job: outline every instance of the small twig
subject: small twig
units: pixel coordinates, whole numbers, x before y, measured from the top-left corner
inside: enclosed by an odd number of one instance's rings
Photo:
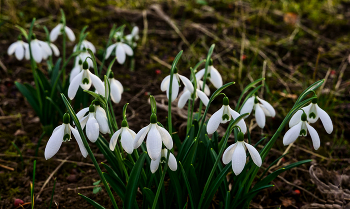
[[[0,66],[4,71],[7,75],[8,72],[6,67],[1,60],[0,61]]]
[[[94,186],[96,185],[92,186],[86,186],[74,188],[67,188],[67,191],[71,191],[74,190],[72,191],[83,189],[89,189],[97,187],[99,185]]]
[[[7,169],[11,171],[14,171],[14,168],[10,167],[0,164],[0,167]]]
[[[143,35],[142,40],[141,47],[145,47],[143,46],[145,45],[147,40],[148,26],[147,15],[147,11],[145,10],[144,9],[142,13],[143,17],[143,25],[144,23]]]
[[[164,61],[161,60],[157,57],[153,55],[150,57],[160,64],[170,69],[171,69],[171,65],[170,65]]]

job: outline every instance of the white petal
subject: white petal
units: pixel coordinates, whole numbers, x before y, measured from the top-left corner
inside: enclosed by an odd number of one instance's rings
[[[242,133],[244,133],[245,134],[247,130],[247,127],[245,122],[243,118],[236,124],[240,127]],[[237,118],[241,115],[229,107],[229,109],[230,113],[234,120],[235,119]]]
[[[255,116],[257,123],[260,128],[264,128],[266,120],[266,118],[263,110],[258,103],[257,105],[256,103],[255,112]]]
[[[180,97],[178,103],[178,107],[181,109],[185,106],[187,101],[189,100],[191,96],[191,92],[190,92],[186,90]]]
[[[247,113],[249,113],[249,115],[252,111],[254,104],[255,96],[253,96],[248,99],[247,100],[242,107],[240,113],[241,115]],[[248,114],[247,118],[249,116]]]
[[[190,80],[187,78],[181,75],[178,75],[181,80],[187,89],[188,90],[192,93],[193,93],[194,89],[192,84]]]
[[[74,128],[70,125],[69,124],[70,129],[74,136],[78,144],[80,150],[84,158],[86,158],[88,154],[88,153],[84,145],[80,135],[77,129]]]
[[[162,81],[161,84],[160,88],[161,86],[161,91],[166,91],[168,89],[170,80],[170,75],[166,76]]]
[[[25,44],[27,45],[24,45],[25,51],[25,56],[26,60],[29,60],[30,58],[29,44]]]
[[[239,175],[241,173],[245,166],[246,162],[246,154],[245,150],[243,146],[243,142],[237,142],[237,144],[232,156],[232,168],[235,174],[235,175]]]
[[[111,92],[110,94],[111,98],[114,103],[119,103],[121,99],[121,95],[122,91],[121,93],[120,88],[118,88],[118,86],[115,81],[116,80],[111,80],[110,84],[110,88]]]
[[[197,72],[195,76],[196,76],[196,80],[201,80],[204,75],[205,71],[205,69],[200,70],[199,72]]]
[[[173,76],[172,89],[171,102],[172,102],[177,98],[179,90],[179,84],[177,79],[176,76]],[[169,98],[169,90],[166,91],[168,100]],[[170,80],[169,83],[168,89],[169,89],[170,85]]]
[[[289,122],[289,127],[292,127],[297,124],[301,121],[301,116],[303,113],[303,111],[302,110],[298,110],[292,117]]]
[[[316,105],[318,104],[315,104],[311,103],[310,106],[310,108],[307,114],[307,118],[308,122],[313,123],[314,123],[318,120],[319,116],[317,111],[317,107]],[[315,118],[311,118],[310,115],[312,113],[313,113],[315,114]]]
[[[124,149],[128,154],[132,154],[132,153],[134,149],[134,139],[130,132],[127,129],[129,128],[124,128],[124,131],[122,132],[121,139],[122,146]]]
[[[134,26],[131,33],[133,37],[134,36],[137,36],[139,32],[139,30],[138,26]]]
[[[207,106],[209,101],[209,99],[204,92],[201,91],[197,89],[196,91],[198,96],[201,100],[205,106]]]
[[[24,46],[20,44],[17,45],[19,46],[17,46],[15,51],[15,55],[18,60],[22,60],[23,59],[25,50],[24,51]]]
[[[70,84],[68,90],[68,96],[71,100],[74,99],[74,98],[81,83],[82,83],[83,71],[81,72],[77,75],[74,78]]]
[[[79,65],[75,65],[75,66],[72,70],[70,76],[70,83],[71,83],[75,76],[79,74],[81,70],[81,67]]]
[[[211,68],[210,71],[210,77],[209,79],[214,86],[214,87],[219,88],[223,85],[223,83],[222,78],[220,74],[213,66],[208,66]]]
[[[269,112],[271,116],[271,117],[275,117],[276,113],[274,108],[273,108],[271,104],[262,99],[261,100],[258,96],[257,98]]]
[[[131,47],[129,45],[122,43],[122,45],[126,54],[130,56],[133,56],[133,51]]]
[[[147,134],[151,124],[143,128],[139,131],[135,137],[134,142],[134,149],[136,149],[141,145],[145,138]]]
[[[88,139],[93,143],[97,141],[99,134],[99,125],[96,119],[90,113],[89,116],[86,126],[86,134]]]
[[[121,93],[123,93],[124,89],[122,84],[117,80],[113,78],[113,80],[112,78],[113,82],[118,88]]]
[[[51,56],[52,55],[52,51],[48,43],[43,41],[39,41],[39,44],[44,52],[46,52],[46,54]]]
[[[317,150],[320,146],[320,139],[318,134],[316,130],[311,126],[307,123],[305,123],[310,134],[313,144],[314,149]]]
[[[77,113],[76,115],[79,121],[82,119],[89,110],[89,107],[85,107],[87,108],[84,108]]]
[[[103,82],[100,79],[100,78],[93,74],[89,71],[87,70],[91,79],[92,83],[97,91],[98,91],[98,93],[104,97],[105,97],[105,90]]]
[[[51,43],[50,44],[51,49],[52,47],[52,51],[53,51],[55,56],[59,56],[60,54],[59,50],[56,45],[55,45]]]
[[[112,135],[109,145],[109,147],[113,152],[114,150],[116,145],[120,134],[121,133],[121,129],[120,129]]]
[[[234,153],[235,148],[237,144],[235,143],[231,145],[227,148],[226,149],[223,154],[222,159],[222,160],[225,165],[229,163],[230,161],[231,163],[233,153]]]
[[[214,133],[218,128],[222,119],[223,115],[224,106],[223,106],[211,116],[207,124],[207,133],[210,134]]]
[[[155,160],[160,156],[162,147],[162,143],[161,136],[159,132],[156,128],[156,124],[152,124],[148,133],[147,139],[146,143],[147,151],[149,155],[152,160]]]
[[[34,59],[37,63],[40,63],[41,62],[43,57],[42,53],[41,48],[37,40],[34,40],[32,41],[31,42],[32,55]]]
[[[50,33],[50,41],[53,42],[57,39],[58,35],[62,34],[61,33],[62,24],[58,24]]]
[[[261,157],[259,153],[255,148],[255,147],[249,144],[244,142],[246,147],[247,148],[254,163],[259,167],[262,165],[262,161]]]
[[[156,127],[158,130],[161,136],[161,138],[163,142],[163,143],[169,150],[173,148],[173,141],[171,136],[167,130],[160,126],[156,125]]]
[[[169,167],[172,171],[176,171],[177,169],[177,161],[175,157],[171,152],[169,155],[168,165]]]
[[[316,104],[317,111],[318,115],[319,116],[322,123],[325,129],[328,134],[332,133],[333,129],[333,126],[332,121],[329,115],[322,109]]]
[[[65,32],[70,41],[75,41],[75,36],[73,32],[69,27],[65,26]]]
[[[295,141],[298,137],[300,133],[301,129],[302,121],[300,121],[300,122],[289,129],[285,134],[283,138],[283,143],[285,146],[290,144]]]
[[[79,121],[82,129],[84,129],[88,120],[89,116],[90,115],[88,115],[84,117],[80,120]]]
[[[150,169],[152,173],[154,173],[158,170],[159,164],[161,157],[162,156],[158,156],[160,157],[154,160],[151,160]]]
[[[20,41],[17,41],[13,43],[9,46],[7,53],[9,54],[7,55],[12,55],[15,51],[17,47],[21,46],[22,45],[18,42]]]
[[[86,40],[84,40],[85,44],[87,47],[88,48],[95,54],[96,53],[96,49],[94,45],[90,42]]]
[[[49,140],[46,146],[45,151],[45,159],[47,160],[54,156],[58,151],[60,147],[61,146],[63,141],[65,125],[61,125],[59,129],[58,129],[54,132],[53,133],[49,139]]]
[[[108,59],[111,54],[113,50],[116,46],[116,44],[113,44],[107,48],[106,57],[104,58]]]
[[[126,56],[124,48],[120,42],[118,45],[117,43],[116,50],[116,57],[119,64],[123,64],[125,62]]]
[[[105,110],[101,107],[99,106],[95,106],[96,110],[96,119],[99,125],[99,129],[101,133],[105,134],[109,132],[108,120],[106,114]]]

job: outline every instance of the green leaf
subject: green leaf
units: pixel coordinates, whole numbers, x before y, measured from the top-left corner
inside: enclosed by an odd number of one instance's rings
[[[143,153],[142,153],[137,161],[134,166],[134,167],[131,172],[128,184],[127,184],[125,197],[124,202],[124,208],[127,209],[131,209],[133,208],[133,204],[136,198],[136,192],[138,187],[138,183],[142,168],[144,164],[145,159],[147,155],[147,153],[145,152]]]
[[[25,29],[17,25],[14,27],[16,27],[20,30],[22,34],[25,38],[27,41],[28,39],[28,35]]]
[[[143,190],[143,195],[148,203],[149,207],[152,206],[153,200],[154,202],[155,194],[148,188],[144,187]],[[155,208],[159,208],[158,206]]]
[[[34,110],[38,115],[40,118],[42,114],[41,113],[38,102],[37,101],[30,91],[23,85],[20,83],[16,81],[15,84],[18,89],[27,100]]]
[[[126,188],[124,184],[123,183],[123,188],[110,174],[106,173],[103,173],[103,174],[105,178],[112,188],[119,196],[122,200],[126,197],[125,196]]]
[[[91,199],[79,193],[77,194],[80,195],[85,200],[93,206],[98,209],[106,209],[98,203]]]
[[[151,109],[152,113],[157,114],[157,108],[155,98],[151,95],[150,94],[150,99]]]
[[[182,174],[185,181],[186,186],[189,196],[189,198],[191,205],[192,208],[196,208],[198,207],[194,204],[193,199],[193,193],[191,187],[189,183],[189,181],[187,177],[186,173],[183,167],[181,162],[179,162],[181,169]]]
[[[240,107],[237,105],[236,106],[237,109],[239,107],[238,111],[239,112],[240,112],[242,108],[246,101],[256,93],[262,86],[262,85],[257,86],[259,87],[253,88],[255,89],[251,91],[246,97],[243,102],[241,107]]]
[[[51,77],[51,86],[53,87],[56,82],[57,78],[58,80],[59,78],[60,65],[62,60],[63,59],[59,58],[56,63],[53,69]]]
[[[97,65],[96,60],[94,54],[91,50],[91,49],[88,48],[87,50],[91,57],[90,59],[94,62],[93,63],[94,71],[96,76],[99,76]]]
[[[241,100],[242,99],[244,94],[251,88],[255,86],[255,85],[261,81],[265,80],[265,78],[261,78],[259,79],[258,79],[252,82],[248,85],[245,87],[240,96],[236,105],[236,109],[235,107],[236,111],[237,111],[240,104]]]
[[[102,189],[99,185],[98,187],[94,187],[93,190],[93,194],[96,194],[102,190]]]
[[[311,85],[305,90],[301,93],[296,102],[295,105],[302,100],[310,93],[315,90],[323,84],[325,80],[323,79],[321,80],[320,80]]]
[[[95,182],[94,181],[93,185],[97,185],[102,181],[100,180],[99,180]]]
[[[170,177],[170,180],[171,186],[169,191],[171,192],[175,192],[177,201],[177,203],[180,207],[182,204],[182,187],[180,183],[179,178],[178,172],[175,172],[170,170],[168,173]]]

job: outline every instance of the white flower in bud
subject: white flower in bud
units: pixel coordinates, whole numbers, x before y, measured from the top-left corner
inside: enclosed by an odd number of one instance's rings
[[[211,116],[207,124],[207,130],[208,134],[211,134],[215,132],[218,128],[221,122],[222,124],[226,123],[231,120],[231,118],[235,119],[239,117],[241,115],[229,107],[229,101],[227,97],[224,97],[223,106]],[[244,135],[246,133],[247,129],[246,125],[243,119],[241,119],[237,124],[240,128]]]
[[[223,85],[223,81],[221,76],[217,69],[213,67],[212,63],[210,63],[208,67],[207,74],[207,79],[213,84],[215,88],[219,88]],[[196,73],[196,78],[197,80],[201,80],[204,76],[205,72],[205,68]]]
[[[60,36],[62,33],[63,24],[61,23],[59,24],[53,29],[52,30],[50,33],[50,41],[54,42],[57,38],[59,34]],[[72,30],[67,26],[64,27],[65,33],[70,41],[75,41],[75,36]]]
[[[162,149],[161,154],[157,159],[153,160],[151,160],[150,169],[152,173],[154,173],[158,170],[159,164],[160,163],[162,158],[166,158],[164,159],[164,163],[166,162],[167,154],[168,150],[166,149]],[[175,156],[170,152],[169,157],[168,164],[169,168],[173,171],[176,171],[177,169],[177,162]]]
[[[271,117],[275,117],[276,113],[274,109],[271,104],[270,104],[264,100],[259,98],[259,97],[254,95],[247,100],[242,107],[240,114],[251,113],[254,108],[255,112],[255,116],[257,123],[260,128],[264,128],[266,121],[266,116]]]
[[[47,160],[54,156],[57,153],[61,146],[63,141],[70,141],[72,132],[78,144],[80,150],[82,154],[85,159],[88,154],[79,133],[77,129],[72,127],[69,123],[70,119],[68,114],[66,113],[63,118],[64,122],[62,125],[60,125],[54,129],[52,134],[46,146],[45,151],[45,159]]]
[[[177,98],[180,86],[180,80],[182,81],[186,88],[190,93],[193,93],[194,90],[193,85],[189,79],[177,73],[177,71],[176,69],[173,75],[172,88],[171,102],[172,102]],[[169,99],[170,78],[170,74],[163,79],[163,80],[160,87],[162,91],[166,91],[167,97]]]
[[[237,142],[229,146],[224,152],[222,158],[222,160],[225,165],[231,162],[232,160],[232,168],[235,174],[235,175],[239,175],[243,170],[245,166],[246,162],[246,151],[248,148],[248,151],[254,163],[259,167],[262,165],[262,161],[261,157],[259,153],[255,148],[255,147],[243,141],[244,136],[242,132],[239,132]]]
[[[90,49],[94,54],[96,53],[96,49],[94,45],[89,41],[85,40],[84,40],[81,42],[80,49],[81,50],[85,49],[83,48],[88,49]],[[74,46],[73,51],[74,52],[78,51],[77,50],[77,48],[78,44]]]
[[[28,50],[29,50],[28,43],[23,42],[22,40],[18,40],[10,45],[7,52],[9,56],[10,54],[11,56],[14,52],[15,53],[15,57],[19,60],[21,60],[23,59],[25,55],[25,51]]]

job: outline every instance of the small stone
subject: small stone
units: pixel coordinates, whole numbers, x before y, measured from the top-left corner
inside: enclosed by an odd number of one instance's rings
[[[72,183],[77,182],[78,178],[77,179],[77,175],[73,174],[71,174],[65,179],[70,183]]]

